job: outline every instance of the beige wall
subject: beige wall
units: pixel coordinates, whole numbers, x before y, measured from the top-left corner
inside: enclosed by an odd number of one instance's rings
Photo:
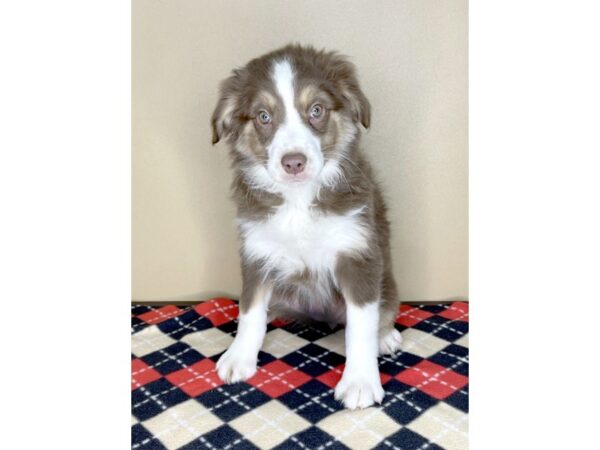
[[[226,148],[221,144],[211,148],[210,116],[216,101],[218,82],[229,74],[230,70],[265,52],[292,41],[338,50],[352,57],[359,70],[361,83],[373,106],[372,127],[362,140],[387,192],[391,214],[395,272],[403,300],[433,300],[467,296],[467,0],[305,1],[260,0],[255,1],[133,0],[133,300],[198,300],[217,293],[237,296],[241,286],[237,250],[239,246],[233,224],[234,207],[229,197],[230,174]]]

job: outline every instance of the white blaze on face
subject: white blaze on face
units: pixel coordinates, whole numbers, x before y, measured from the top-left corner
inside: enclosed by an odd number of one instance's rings
[[[267,148],[269,156],[268,171],[271,177],[276,181],[282,183],[294,183],[298,181],[309,181],[315,179],[322,169],[324,162],[319,139],[314,135],[296,108],[295,101],[294,78],[293,68],[287,59],[274,63],[272,74],[276,89],[283,102],[285,118],[278,128],[271,143]],[[281,164],[282,157],[289,153],[302,153],[307,159],[304,171],[295,176],[290,175],[285,172]]]

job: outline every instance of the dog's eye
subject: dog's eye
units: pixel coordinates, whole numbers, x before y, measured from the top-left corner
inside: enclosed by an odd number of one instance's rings
[[[257,117],[258,117],[259,122],[264,125],[271,123],[272,119],[270,114],[267,112],[263,110],[259,112]]]
[[[310,117],[314,119],[321,117],[321,114],[322,116],[324,110],[323,106],[319,104],[316,104],[312,106],[310,110]]]

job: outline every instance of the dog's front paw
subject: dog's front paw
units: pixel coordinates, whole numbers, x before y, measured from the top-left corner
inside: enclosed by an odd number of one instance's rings
[[[379,339],[379,355],[392,355],[399,351],[401,347],[402,341],[402,337],[399,331],[394,328],[388,333]]]
[[[220,357],[216,365],[218,375],[220,379],[227,383],[233,383],[246,380],[256,373],[257,367],[257,361],[256,356],[245,354],[232,346]]]
[[[351,409],[366,408],[376,403],[381,403],[384,396],[384,391],[382,387],[378,371],[370,374],[354,373],[349,373],[345,370],[340,381],[335,388],[335,398],[343,403],[345,407]]]

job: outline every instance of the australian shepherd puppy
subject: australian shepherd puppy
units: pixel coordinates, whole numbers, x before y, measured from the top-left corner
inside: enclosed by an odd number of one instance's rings
[[[392,354],[400,348],[401,335],[393,326],[399,304],[390,256],[390,235],[384,199],[360,147],[361,128],[370,126],[370,104],[360,88],[353,65],[338,54],[295,45],[290,45],[250,61],[245,67],[236,70],[221,85],[220,97],[212,118],[213,144],[225,138],[229,144],[234,173],[233,190],[242,245],[240,253],[243,279],[238,330],[235,340],[217,363],[218,376],[226,382],[245,380],[257,371],[257,358],[269,320],[276,317],[303,318],[345,325],[346,363],[342,378],[335,388],[335,397],[350,409],[363,408],[381,402],[384,396],[378,369],[377,354]]]

